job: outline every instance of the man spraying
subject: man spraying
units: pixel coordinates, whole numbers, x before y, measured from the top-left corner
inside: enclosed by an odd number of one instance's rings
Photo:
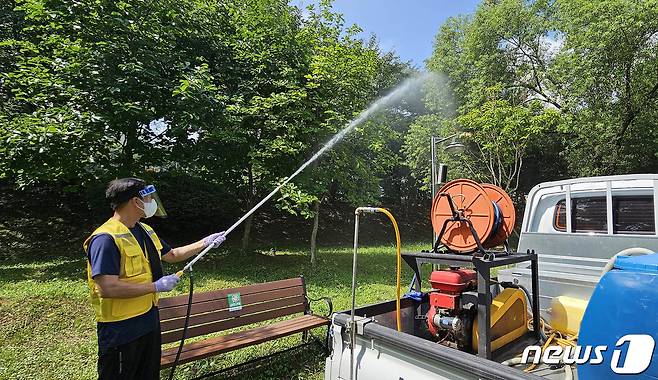
[[[172,248],[156,234],[154,230],[139,219],[167,215],[154,187],[137,178],[124,178],[111,181],[106,191],[106,197],[114,211],[113,216],[90,235],[82,245],[88,258],[87,273],[91,302],[96,315],[98,342],[98,379],[159,379],[161,348],[159,315],[157,305],[158,293],[171,291],[180,280],[176,274],[164,275],[161,260],[171,263],[183,261],[209,247],[217,248],[225,239],[225,232],[214,233],[199,241],[182,247]]]

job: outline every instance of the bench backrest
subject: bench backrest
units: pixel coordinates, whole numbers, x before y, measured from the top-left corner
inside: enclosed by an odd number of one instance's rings
[[[304,280],[302,276],[295,278],[214,291],[194,293],[188,329],[186,337],[189,338],[226,330],[293,314],[307,312],[307,304]],[[187,308],[188,294],[180,296],[161,298],[158,303],[160,316],[162,339],[163,344],[181,340]],[[228,294],[240,293],[242,308],[236,311],[229,311]]]

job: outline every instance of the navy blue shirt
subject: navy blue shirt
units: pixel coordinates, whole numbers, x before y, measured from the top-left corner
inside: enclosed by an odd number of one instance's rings
[[[159,315],[157,307],[153,307],[147,312],[138,316],[117,322],[97,322],[97,331],[99,351],[99,355],[114,347],[128,343],[150,332],[159,327]],[[110,234],[99,234],[92,239],[87,250],[93,277],[100,275],[119,275],[120,269],[120,254],[117,246]],[[137,224],[129,229],[141,247],[146,247],[148,251],[155,252],[155,246],[142,227]],[[171,248],[165,241],[161,240],[163,247],[159,255],[168,254]],[[151,259],[152,266],[155,263]]]

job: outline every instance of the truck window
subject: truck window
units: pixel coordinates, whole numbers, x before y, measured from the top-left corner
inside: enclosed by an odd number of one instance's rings
[[[612,208],[613,216],[613,234],[641,234],[651,235],[655,234],[655,226],[653,197],[649,195],[641,195],[637,196],[613,196]],[[572,232],[584,232],[607,233],[607,222],[606,199],[603,195],[595,197],[572,198]],[[556,202],[553,226],[557,231],[566,232],[566,202],[564,199]]]
[[[613,230],[615,234],[644,234],[651,235],[655,234],[654,204],[652,195],[641,195],[639,196],[613,196]]]
[[[607,221],[606,200],[605,196],[592,197],[572,198],[572,232],[582,232],[607,233]],[[558,231],[566,231],[566,211],[565,200],[559,200],[555,207],[554,228]]]

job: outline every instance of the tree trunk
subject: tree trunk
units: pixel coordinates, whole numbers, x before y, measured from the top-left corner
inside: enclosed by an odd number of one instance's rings
[[[242,252],[246,252],[246,251],[249,246],[250,238],[250,234],[253,222],[253,213],[245,221],[241,247]],[[248,205],[253,205],[256,193],[255,182],[254,182],[252,165],[249,165],[248,169],[249,193],[247,196],[248,201],[247,202]]]
[[[314,204],[314,214],[315,212],[313,226],[311,237],[311,247],[310,252],[311,260],[311,264],[314,265],[316,264],[317,237],[319,226],[319,220],[320,200],[317,200]]]
[[[137,143],[138,139],[137,134],[136,127],[128,126],[124,136],[125,136],[125,140],[123,148],[123,166],[120,170],[122,176],[130,175],[130,173],[133,173],[134,159],[133,155],[137,147]]]
[[[250,238],[250,234],[253,220],[253,214],[247,218],[244,223],[244,228],[241,247],[242,252],[246,252],[249,245]]]

